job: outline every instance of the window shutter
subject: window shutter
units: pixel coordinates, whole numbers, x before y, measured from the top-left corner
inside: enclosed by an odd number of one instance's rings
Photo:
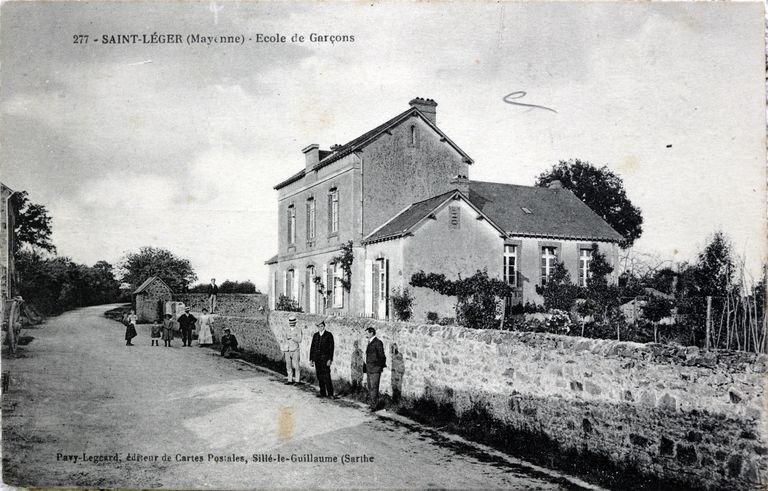
[[[338,233],[339,231],[341,208],[340,195],[340,191],[339,193],[338,188],[335,192],[336,202],[336,209],[335,224],[334,222],[335,228],[335,232]]]
[[[372,307],[373,317],[379,318],[380,287],[379,266],[379,262],[375,261],[372,265],[372,276],[371,274],[372,282]]]
[[[290,206],[287,210],[287,215],[286,219],[287,227],[286,225],[287,235],[287,240],[288,244],[292,244],[291,223],[291,212],[292,210]]]
[[[384,262],[385,272],[385,279],[384,283],[385,287],[385,293],[384,297],[385,303],[385,319],[389,319],[390,315],[389,308],[389,261],[387,258]]]
[[[365,313],[366,317],[371,317],[373,313],[373,262],[369,259],[365,259],[365,270],[364,274],[365,282],[365,289],[364,293],[365,299]]]
[[[329,282],[326,286],[328,292],[328,304],[330,308],[333,308],[335,304],[335,300],[334,296],[335,292],[335,280],[333,268],[333,264],[328,265],[328,274],[327,272]]]
[[[333,201],[333,194],[329,192],[328,197],[328,232],[329,236],[331,234],[333,230],[333,226],[332,222],[333,218],[332,216],[333,212],[332,213]]]
[[[311,202],[307,201],[306,206],[306,239],[308,242],[311,238],[310,231],[310,203]]]

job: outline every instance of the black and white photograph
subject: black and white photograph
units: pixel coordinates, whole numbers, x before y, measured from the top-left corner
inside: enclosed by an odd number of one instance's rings
[[[763,2],[399,1],[9,1],[0,2],[0,270],[2,486],[12,488],[187,489],[330,489],[759,490],[768,486],[768,377],[766,174],[766,16]]]

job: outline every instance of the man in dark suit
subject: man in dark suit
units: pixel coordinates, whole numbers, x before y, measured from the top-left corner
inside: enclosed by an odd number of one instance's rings
[[[215,278],[212,278],[210,284],[208,285],[207,292],[209,296],[209,309],[211,314],[215,313],[217,305],[218,285],[217,287]]]
[[[367,374],[368,400],[372,412],[378,410],[380,377],[383,370],[386,366],[386,357],[382,341],[377,338],[375,329],[371,327],[365,329],[369,336],[369,340],[366,350],[366,361],[362,370]]]
[[[330,372],[334,354],[334,339],[332,334],[325,330],[325,322],[322,321],[315,326],[319,329],[313,336],[310,349],[310,364],[315,367],[320,391],[317,397],[327,397],[337,399],[334,395]]]
[[[182,336],[183,344],[185,346],[191,346],[192,340],[192,332],[194,328],[195,324],[197,320],[194,316],[190,314],[190,308],[186,306],[184,314],[178,317],[177,321],[178,321]]]

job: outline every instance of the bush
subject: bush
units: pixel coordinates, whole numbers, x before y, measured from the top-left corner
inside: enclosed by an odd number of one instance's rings
[[[275,309],[276,310],[294,312],[303,312],[297,301],[290,298],[284,295],[280,295]]]
[[[438,313],[430,311],[431,312],[427,312],[426,318],[427,322],[431,323],[432,324],[437,324],[439,319]]]
[[[401,289],[395,287],[390,296],[392,302],[392,306],[397,320],[405,322],[411,319],[412,314],[413,298],[408,288]]]

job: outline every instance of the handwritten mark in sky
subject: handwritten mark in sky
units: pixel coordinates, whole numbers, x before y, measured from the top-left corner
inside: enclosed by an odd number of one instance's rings
[[[519,102],[515,102],[514,99],[519,99],[526,96],[528,94],[524,91],[516,91],[506,95],[503,99],[504,102],[510,104],[525,107],[542,109],[550,112],[557,113],[557,111],[553,109],[544,106],[538,105]]]

